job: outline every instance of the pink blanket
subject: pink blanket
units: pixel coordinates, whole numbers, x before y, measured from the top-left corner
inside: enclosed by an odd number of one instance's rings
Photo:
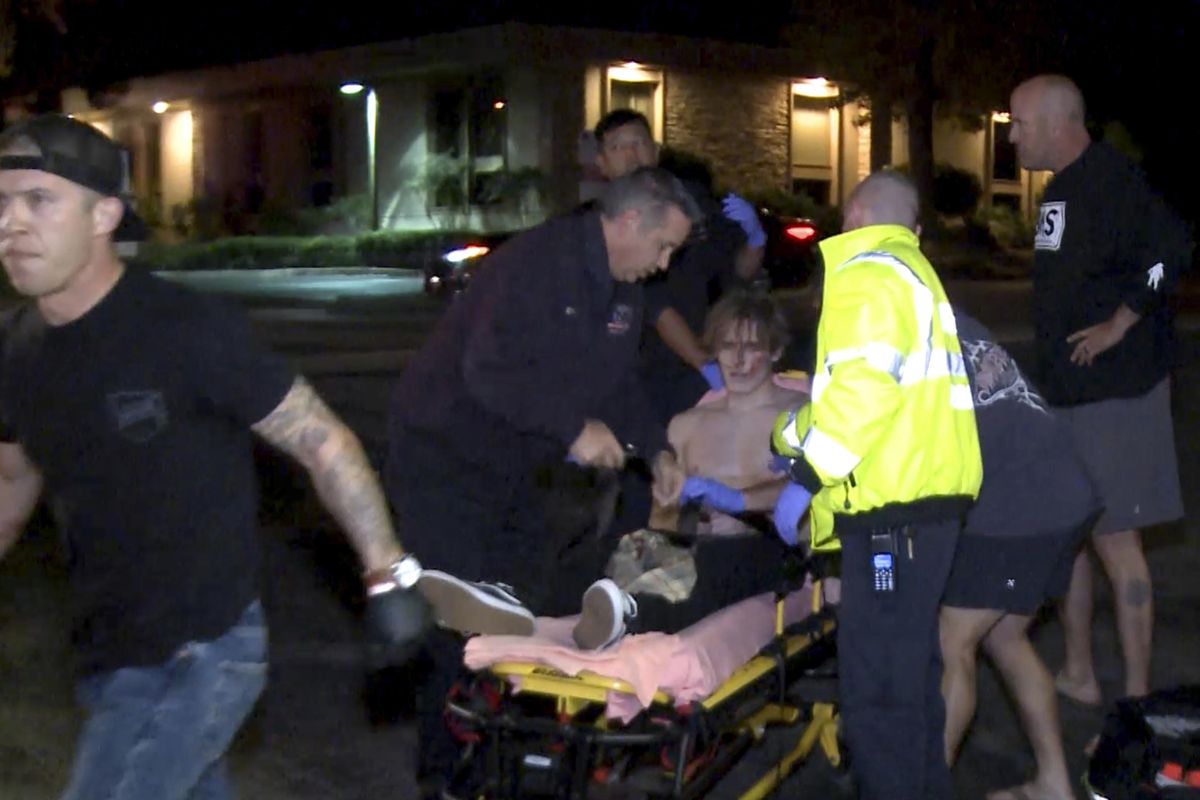
[[[606,714],[625,723],[650,704],[657,690],[671,696],[678,707],[706,697],[769,642],[775,631],[775,600],[770,593],[748,599],[724,609],[675,634],[651,633],[626,636],[613,646],[599,651],[581,651],[573,644],[571,632],[577,618],[538,618],[534,636],[477,636],[466,643],[465,663],[469,669],[480,670],[501,661],[537,662],[572,676],[587,671],[627,681],[635,691],[633,695],[610,691]],[[812,585],[808,583],[785,600],[785,625],[800,621],[812,611]]]

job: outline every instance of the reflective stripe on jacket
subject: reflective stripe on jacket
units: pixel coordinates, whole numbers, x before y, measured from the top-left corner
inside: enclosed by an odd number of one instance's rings
[[[818,530],[836,517],[838,530],[940,518],[963,512],[979,492],[982,468],[970,388],[957,335],[954,315],[939,279],[920,251],[915,233],[901,226],[876,224],[827,239],[820,246],[826,267],[810,411],[779,431],[786,449],[799,454],[819,482],[812,506],[813,536],[827,538],[829,532]]]

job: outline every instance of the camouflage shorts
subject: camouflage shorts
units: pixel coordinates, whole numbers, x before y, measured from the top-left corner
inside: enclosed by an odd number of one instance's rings
[[[640,529],[623,536],[607,565],[606,573],[622,590],[635,595],[656,595],[673,602],[682,602],[690,596],[697,579],[695,562],[691,548],[674,543],[663,533],[648,529]]]

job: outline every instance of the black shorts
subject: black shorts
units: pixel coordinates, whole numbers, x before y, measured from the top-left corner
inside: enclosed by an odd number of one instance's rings
[[[1076,527],[1066,531],[1024,536],[992,537],[977,535],[960,535],[949,579],[942,601],[943,605],[959,608],[991,609],[1031,617],[1045,601],[1063,597],[1069,585],[1074,559],[1086,533],[1084,528]]]

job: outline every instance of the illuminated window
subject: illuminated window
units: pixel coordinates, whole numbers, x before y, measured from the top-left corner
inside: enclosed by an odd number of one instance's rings
[[[836,136],[839,111],[832,104],[832,98],[824,97],[818,98],[796,91],[794,86],[791,131],[791,172],[793,192],[806,194],[817,203],[826,204],[830,201],[834,169]]]
[[[616,109],[622,108],[636,111],[651,119],[654,114],[654,99],[657,92],[657,83],[639,83],[617,80],[613,80],[610,85],[611,91],[611,108]]]
[[[633,62],[628,62],[620,66],[609,67],[607,75],[607,111],[622,109],[634,110],[644,115],[650,123],[653,138],[657,141],[663,141],[663,75],[661,71],[646,68]]]
[[[505,174],[507,131],[507,104],[504,100],[503,82],[498,76],[483,75],[462,79],[435,89],[431,96],[430,169],[432,199],[435,206],[462,206],[465,200],[473,204],[486,204],[497,200],[497,187]]]
[[[992,179],[1002,181],[1019,181],[1020,175],[1015,145],[1009,142],[1009,133],[1011,129],[1011,122],[997,120],[993,120]]]

